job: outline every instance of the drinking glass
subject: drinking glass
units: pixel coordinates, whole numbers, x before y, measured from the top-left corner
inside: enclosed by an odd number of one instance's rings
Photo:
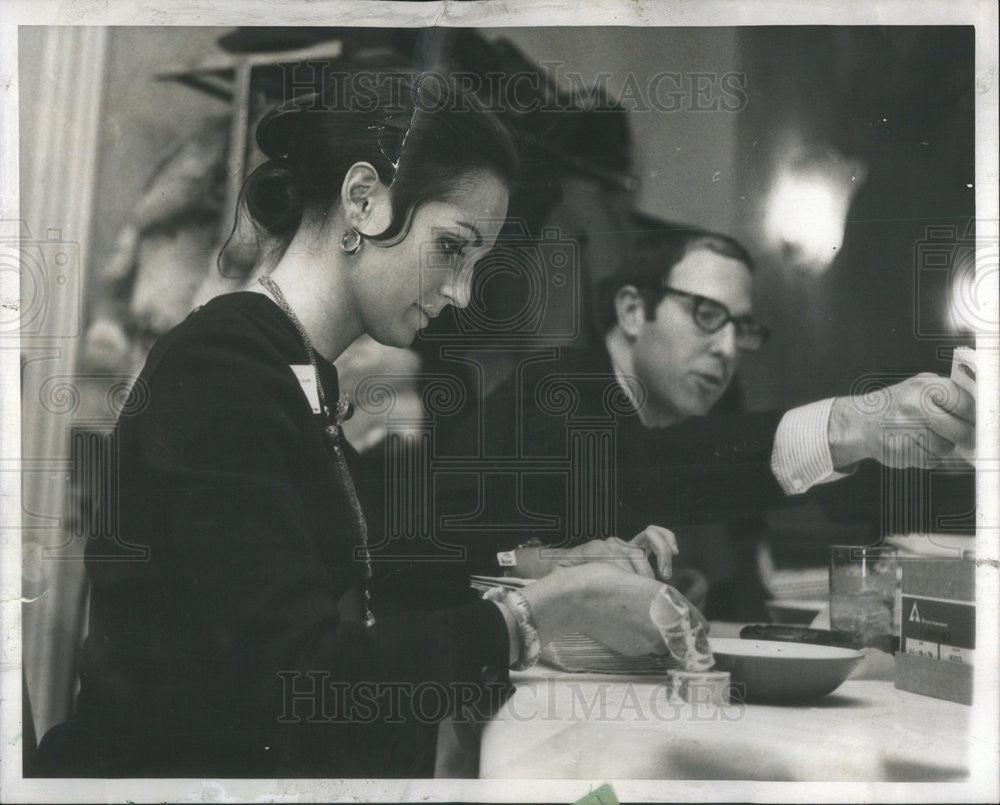
[[[859,647],[873,647],[889,652],[895,650],[898,638],[896,613],[899,567],[896,549],[888,546],[855,546],[831,545],[830,578],[830,626],[833,631],[846,635]]]

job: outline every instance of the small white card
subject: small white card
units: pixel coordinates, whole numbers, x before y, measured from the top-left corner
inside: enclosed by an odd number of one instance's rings
[[[976,351],[968,347],[956,347],[953,353],[953,361],[951,371],[951,379],[962,388],[975,397],[976,393]]]
[[[303,365],[290,365],[306,397],[312,408],[313,413],[322,413],[321,409],[316,381],[316,372],[313,366],[309,364]]]
[[[976,351],[968,347],[955,347],[953,354],[953,360],[950,378],[959,386],[975,398],[977,394],[976,371]],[[956,447],[954,453],[971,464],[975,458],[975,450]]]

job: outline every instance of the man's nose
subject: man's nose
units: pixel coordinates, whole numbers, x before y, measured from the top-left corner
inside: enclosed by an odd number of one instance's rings
[[[712,335],[711,349],[713,353],[725,358],[729,362],[735,361],[739,355],[739,351],[736,341],[736,326],[734,322],[728,321],[721,329]]]

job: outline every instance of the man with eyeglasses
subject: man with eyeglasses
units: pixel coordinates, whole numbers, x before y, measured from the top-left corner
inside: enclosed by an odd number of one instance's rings
[[[627,391],[644,426],[651,428],[672,426],[708,413],[726,393],[744,353],[760,350],[770,334],[752,315],[753,261],[738,242],[719,234],[694,229],[646,233],[605,289],[605,344],[619,384]],[[956,445],[972,447],[975,434],[975,401],[950,379],[923,373],[886,388],[881,406],[873,406],[850,397],[830,398],[782,413],[774,431],[770,468],[785,495],[801,494],[815,485],[840,478],[862,459],[873,459],[893,467],[934,467],[947,460]],[[889,438],[885,422],[905,422],[924,437],[919,444]],[[721,434],[727,427],[752,430],[757,414],[710,421]]]
[[[600,558],[601,552],[626,555],[655,547],[664,565],[663,535],[650,534],[634,545],[599,543],[600,537],[633,537],[653,522],[669,527],[706,524],[760,512],[817,486],[846,476],[865,458],[894,467],[937,466],[956,446],[974,442],[975,408],[973,398],[948,379],[929,374],[912,377],[885,390],[881,406],[866,405],[850,397],[827,399],[787,411],[705,416],[723,407],[743,354],[761,348],[769,335],[752,313],[753,263],[745,249],[729,237],[693,228],[645,232],[602,290],[603,349],[550,351],[529,358],[457,426],[439,421],[440,431],[449,431],[435,457],[479,457],[476,472],[435,471],[437,540],[464,545],[472,571],[536,577],[563,565]],[[921,445],[896,438],[886,423],[903,420],[921,434]]]
[[[639,418],[646,427],[670,426],[692,416],[707,414],[729,388],[743,352],[759,350],[770,333],[752,317],[752,259],[734,240],[715,234],[691,230],[646,235],[606,288],[604,317],[605,343],[619,381],[633,399],[642,394],[645,403],[638,407]]]

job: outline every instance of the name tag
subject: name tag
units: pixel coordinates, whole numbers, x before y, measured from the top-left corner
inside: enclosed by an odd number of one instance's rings
[[[312,408],[313,413],[322,413],[320,405],[318,390],[316,384],[316,373],[314,367],[309,364],[304,365],[290,365],[308,401]]]

